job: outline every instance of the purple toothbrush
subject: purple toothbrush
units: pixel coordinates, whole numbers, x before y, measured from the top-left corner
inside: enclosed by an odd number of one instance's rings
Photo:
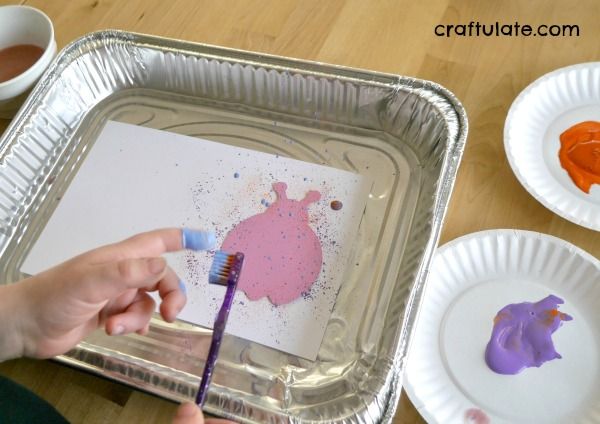
[[[209,284],[225,285],[227,288],[223,302],[215,320],[210,348],[203,372],[201,381],[196,398],[196,402],[201,408],[204,404],[208,393],[208,387],[210,383],[220,347],[239,278],[244,258],[244,254],[239,252],[235,254],[231,254],[221,251],[216,251],[209,274]]]

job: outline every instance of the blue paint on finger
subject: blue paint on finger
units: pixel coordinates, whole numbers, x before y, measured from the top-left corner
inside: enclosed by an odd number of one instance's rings
[[[209,250],[215,247],[216,241],[215,233],[211,232],[184,228],[182,231],[183,248],[192,250],[196,251],[203,250]]]
[[[184,281],[180,279],[179,282],[179,287],[183,294],[187,297],[187,289],[186,285]]]

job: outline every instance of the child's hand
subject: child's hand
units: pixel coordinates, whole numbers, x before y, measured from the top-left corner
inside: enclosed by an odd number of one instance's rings
[[[44,272],[1,289],[0,319],[10,319],[10,324],[0,325],[0,336],[6,336],[0,346],[9,342],[11,347],[0,354],[0,360],[22,355],[37,358],[46,358],[66,352],[99,326],[104,326],[108,334],[116,335],[134,332],[144,335],[148,330],[149,322],[156,304],[147,292],[158,291],[161,298],[160,312],[165,321],[172,322],[186,303],[185,289],[172,269],[168,267],[162,254],[187,248],[198,250],[211,248],[214,243],[214,234],[178,229],[164,229],[141,234],[118,243],[102,247],[83,254]]]

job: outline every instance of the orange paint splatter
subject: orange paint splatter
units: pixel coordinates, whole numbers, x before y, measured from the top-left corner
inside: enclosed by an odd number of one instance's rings
[[[571,319],[571,317],[566,314],[561,312],[556,309],[550,309],[545,311],[547,315],[544,321],[543,322],[547,325],[552,325],[553,321],[557,317],[562,321],[567,321]]]
[[[493,320],[493,323],[496,324],[500,321],[504,319],[510,318],[509,317],[509,315],[505,313],[501,312],[502,313],[498,313]]]
[[[560,136],[561,147],[559,153],[559,158],[561,165],[568,173],[573,182],[584,192],[588,194],[592,184],[600,184],[600,122],[592,121],[584,121],[573,126],[563,132]]]

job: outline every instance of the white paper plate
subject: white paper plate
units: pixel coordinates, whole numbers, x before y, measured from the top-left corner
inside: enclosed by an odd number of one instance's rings
[[[506,119],[504,131],[504,144],[509,163],[520,182],[532,195],[546,207],[569,221],[600,232],[600,185],[593,185],[589,194],[584,193],[573,183],[565,170],[561,167],[558,156],[560,145],[559,137],[562,132],[577,123],[588,120],[600,121],[600,61],[571,66],[554,71],[541,77],[523,90],[513,103]]]
[[[511,230],[495,230],[476,233],[454,240],[439,249],[434,260],[424,296],[406,370],[405,387],[416,408],[429,423],[486,423],[486,415],[491,422],[532,423],[551,423],[600,422],[600,384],[599,353],[600,329],[600,261],[578,248],[558,238],[532,232]],[[540,300],[553,293],[566,301],[559,309],[572,316],[573,320],[563,324],[552,337],[556,349],[563,357],[543,364],[540,368],[529,368],[516,375],[499,375],[490,370],[485,363],[484,352],[492,330],[492,321],[497,312],[507,304]]]

